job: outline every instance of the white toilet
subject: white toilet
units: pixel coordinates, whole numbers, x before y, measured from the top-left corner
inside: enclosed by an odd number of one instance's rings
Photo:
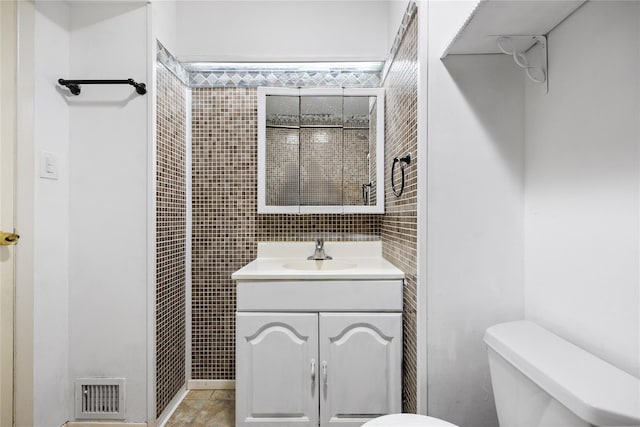
[[[493,326],[487,329],[484,340],[488,347],[490,372],[500,427],[549,427],[640,426],[640,380],[630,375],[529,321],[516,321]],[[450,423],[436,418],[410,414],[392,414],[366,422],[362,427],[456,427]]]
[[[488,347],[490,371],[499,423],[501,427],[523,426],[534,427],[640,426],[640,380],[535,324],[528,321],[516,321],[493,326],[487,329],[484,340]]]

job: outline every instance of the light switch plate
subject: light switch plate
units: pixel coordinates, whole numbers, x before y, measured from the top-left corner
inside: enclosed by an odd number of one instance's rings
[[[40,158],[40,177],[46,179],[58,180],[58,169],[59,168],[58,159],[56,155],[50,152],[42,151]]]

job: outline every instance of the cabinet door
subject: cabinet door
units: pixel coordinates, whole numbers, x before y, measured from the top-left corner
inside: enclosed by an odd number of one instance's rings
[[[360,426],[368,420],[384,414],[401,412],[401,365],[402,343],[402,318],[400,313],[386,314],[324,314],[320,315],[320,378],[321,426]]]
[[[276,426],[280,427],[295,426],[318,426],[318,397],[317,363],[318,347],[317,343],[318,323],[317,314],[286,314],[238,313],[236,333],[236,426]]]

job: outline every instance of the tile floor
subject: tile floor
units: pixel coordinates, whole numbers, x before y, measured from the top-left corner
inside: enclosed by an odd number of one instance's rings
[[[177,427],[181,426],[196,427],[235,427],[235,390],[191,390],[172,415],[165,425],[165,427]]]

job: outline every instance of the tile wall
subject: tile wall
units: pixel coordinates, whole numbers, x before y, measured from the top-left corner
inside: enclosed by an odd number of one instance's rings
[[[176,76],[162,65],[157,65],[157,112],[156,199],[157,203],[156,212],[156,354],[156,412],[158,417],[185,382],[185,344],[186,320],[185,306],[186,300],[185,287],[186,214],[187,210],[186,200],[186,88]]]
[[[406,31],[398,47],[395,57],[389,68],[383,85],[386,90],[385,106],[385,214],[382,219],[382,240],[384,257],[405,272],[403,327],[404,332],[403,365],[403,412],[415,412],[417,408],[417,269],[417,169],[420,160],[416,158],[417,147],[417,14],[413,13],[406,16]],[[412,156],[411,164],[406,167],[405,187],[402,195],[398,198],[392,193],[390,172],[392,159],[410,152]],[[396,184],[400,181],[399,167],[396,167]]]
[[[192,93],[192,145],[193,149],[192,170],[193,206],[192,269],[192,379],[235,379],[235,284],[230,277],[232,273],[254,259],[258,241],[312,240],[319,236],[328,240],[364,240],[379,239],[381,220],[377,215],[257,215],[257,90],[253,88],[193,88]]]
[[[192,89],[192,330],[192,379],[234,379],[235,359],[235,308],[236,304],[235,285],[230,276],[235,271],[255,257],[257,185],[256,177],[257,163],[257,92],[255,88],[210,88],[204,89]]]

